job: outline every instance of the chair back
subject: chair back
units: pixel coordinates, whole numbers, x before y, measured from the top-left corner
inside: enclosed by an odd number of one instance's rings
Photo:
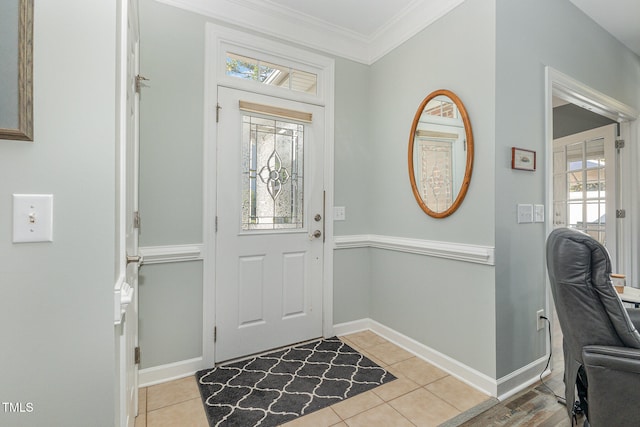
[[[582,365],[582,348],[587,345],[604,345],[640,348],[640,336],[630,320],[627,313],[610,281],[611,261],[606,248],[590,236],[576,230],[564,228],[554,230],[547,239],[547,267],[553,296],[559,321],[563,334],[565,352],[569,354]]]

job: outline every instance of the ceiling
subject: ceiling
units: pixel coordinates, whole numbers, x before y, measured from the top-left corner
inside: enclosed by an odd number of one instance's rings
[[[640,56],[640,0],[569,0],[575,5],[611,34],[633,51]]]
[[[258,0],[157,0],[279,37],[292,40],[304,45],[367,64],[372,63],[460,4],[463,0]],[[640,56],[640,0],[569,0],[611,34]]]

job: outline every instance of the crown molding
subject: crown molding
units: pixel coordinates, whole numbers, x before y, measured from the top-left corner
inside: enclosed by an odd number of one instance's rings
[[[415,0],[388,21],[389,22],[371,35],[365,35],[340,27],[289,8],[285,8],[265,0],[155,0],[155,1],[200,14],[224,22],[235,25],[337,56],[370,65],[463,2],[465,0]]]
[[[439,19],[464,2],[466,0],[416,0],[410,4],[384,26],[379,29],[368,41],[369,51],[369,65],[375,62],[394,49]]]

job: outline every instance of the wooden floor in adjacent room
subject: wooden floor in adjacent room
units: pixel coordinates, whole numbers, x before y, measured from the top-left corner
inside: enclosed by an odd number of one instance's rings
[[[544,379],[544,383],[540,382],[529,388],[496,405],[470,420],[458,425],[466,427],[476,426],[487,427],[525,426],[548,427],[571,427],[572,423],[563,404],[559,403],[555,395],[564,397],[564,385],[563,381],[564,367],[562,348],[562,336],[557,318],[554,324],[552,351],[552,362],[553,369],[552,374]],[[581,415],[577,421],[577,426],[582,426],[585,418]]]
[[[491,426],[499,427],[506,426],[566,427],[571,427],[572,423],[568,416],[564,405],[558,402],[557,398],[541,384],[530,388],[494,406],[488,410],[472,419],[459,425],[464,427],[477,426],[486,427]],[[564,386],[561,375],[554,373],[552,378],[545,379],[545,384],[554,390],[556,394],[564,393]],[[584,418],[580,417],[577,425],[582,426]]]

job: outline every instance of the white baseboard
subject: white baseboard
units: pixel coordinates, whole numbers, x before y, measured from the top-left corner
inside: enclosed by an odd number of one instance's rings
[[[369,330],[430,363],[469,385],[490,396],[495,397],[502,401],[510,397],[538,381],[540,377],[540,373],[545,367],[549,356],[544,356],[524,367],[496,380],[448,356],[369,318],[333,325],[334,333],[339,336]],[[199,370],[204,369],[202,356],[197,358],[139,370],[139,387],[145,387],[186,377],[194,374]],[[545,377],[551,373],[548,368],[541,376]]]
[[[333,326],[334,334],[338,336],[356,333],[367,330],[371,330],[371,319],[361,319],[355,321],[347,322],[335,325]]]
[[[515,394],[539,380],[540,372],[544,369],[547,359],[547,355],[518,370],[497,380],[470,367],[446,355],[371,319],[367,318],[335,325],[334,330],[337,335],[345,335],[366,330],[370,330],[428,362],[434,365],[467,384],[492,397],[496,397],[501,401]],[[543,372],[543,376],[549,375],[550,370]]]
[[[168,364],[153,367],[140,370],[138,379],[140,388],[158,384],[187,377],[194,374],[199,370],[204,369],[202,357],[196,358]]]
[[[548,358],[548,354],[524,367],[517,370],[497,380],[498,388],[498,399],[502,401],[512,396],[540,380],[541,372],[543,378],[551,374],[550,368],[545,370],[545,368]]]

